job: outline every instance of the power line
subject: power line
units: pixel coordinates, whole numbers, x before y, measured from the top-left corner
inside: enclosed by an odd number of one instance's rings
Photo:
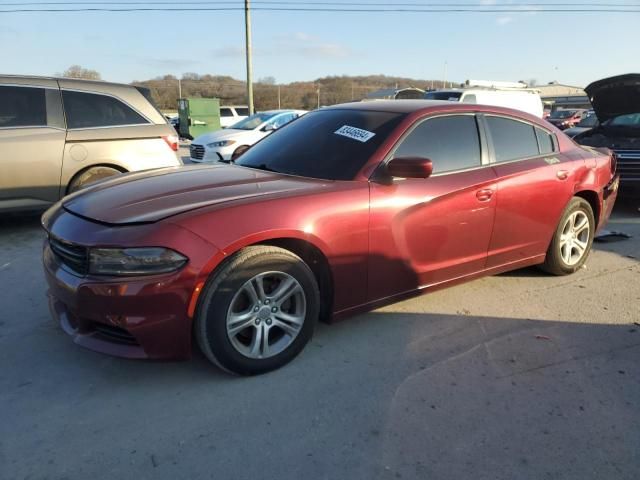
[[[252,11],[304,12],[333,12],[356,13],[640,13],[640,4],[635,8],[512,8],[444,8],[440,9],[430,8],[399,8],[395,7],[379,8],[360,8],[302,7],[298,8],[288,7],[253,7]],[[0,8],[0,13],[61,13],[106,12],[219,12],[244,11],[244,7],[204,7],[200,8],[140,7],[115,8],[109,7],[58,8],[5,9]]]

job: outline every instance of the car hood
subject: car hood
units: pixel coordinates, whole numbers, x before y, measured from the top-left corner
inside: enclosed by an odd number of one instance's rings
[[[66,210],[85,218],[108,224],[149,223],[192,210],[223,203],[250,199],[255,200],[278,194],[307,191],[325,188],[332,182],[284,175],[232,165],[216,165],[212,166],[191,166],[152,170],[144,172],[123,175],[100,183],[67,197],[62,203]]]
[[[640,74],[626,74],[596,81],[587,86],[585,89],[591,101],[594,110],[600,122],[603,122],[617,116],[640,112]]]
[[[232,129],[228,128],[226,129],[222,129],[217,131],[204,134],[200,136],[193,140],[192,144],[205,145],[217,141],[229,139],[236,139],[243,136],[247,135],[253,132],[253,130],[248,130]]]

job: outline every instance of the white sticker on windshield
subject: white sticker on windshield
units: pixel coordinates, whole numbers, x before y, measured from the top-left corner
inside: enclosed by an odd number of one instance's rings
[[[375,135],[375,133],[369,131],[346,125],[344,125],[333,133],[343,136],[365,143]]]

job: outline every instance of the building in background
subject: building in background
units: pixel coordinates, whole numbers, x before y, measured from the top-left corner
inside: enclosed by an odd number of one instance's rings
[[[551,83],[546,85],[537,85],[533,88],[539,90],[541,98],[546,109],[553,111],[562,108],[580,108],[591,109],[591,104],[587,95],[582,87],[573,86],[556,83]]]

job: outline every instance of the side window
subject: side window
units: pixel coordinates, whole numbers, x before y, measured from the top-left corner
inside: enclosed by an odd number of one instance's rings
[[[496,162],[503,162],[523,158],[539,156],[538,143],[533,126],[519,121],[501,117],[487,116],[486,119],[490,132],[495,152],[495,158]]]
[[[247,116],[249,115],[249,111],[248,108],[242,107],[238,108],[237,106],[236,108],[236,113],[240,116]]]
[[[0,86],[0,128],[39,126],[47,126],[46,97],[44,88],[7,86]]]
[[[150,123],[144,117],[119,100],[110,96],[90,93],[63,90],[63,101],[67,120],[67,124],[69,129],[100,127],[146,124]]]
[[[221,117],[232,117],[234,116],[233,113],[230,108],[220,108],[220,113]]]
[[[541,129],[536,127],[535,131],[537,138],[540,154],[547,154],[552,153],[555,151],[553,138],[552,135]]]
[[[468,94],[463,96],[462,103],[476,104],[477,102],[476,95],[474,94]]]
[[[402,142],[395,152],[394,157],[409,157],[416,156],[428,158],[433,162],[433,173],[439,173],[481,166],[481,156],[478,130],[475,117],[471,115],[457,115],[440,117],[426,120],[417,126]]]

